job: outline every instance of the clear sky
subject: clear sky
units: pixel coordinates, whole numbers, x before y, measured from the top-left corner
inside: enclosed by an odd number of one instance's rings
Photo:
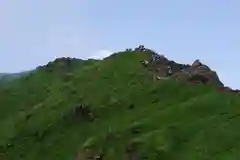
[[[81,58],[94,57],[96,58],[105,56],[112,52],[129,48],[142,44],[146,47],[162,53],[167,57],[182,63],[192,63],[195,59],[199,59],[217,71],[221,79],[225,84],[235,88],[240,88],[240,77],[238,72],[240,68],[240,26],[240,12],[239,8],[240,4],[240,0],[0,0],[0,72],[17,72],[34,68],[39,65],[44,64],[57,57],[68,56]]]

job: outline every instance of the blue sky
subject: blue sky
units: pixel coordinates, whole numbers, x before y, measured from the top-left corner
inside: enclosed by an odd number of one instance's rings
[[[109,53],[127,48],[134,47],[141,44],[158,52],[162,52],[165,56],[182,63],[192,63],[195,59],[199,59],[217,71],[221,79],[225,84],[235,88],[240,88],[240,77],[236,70],[240,67],[238,61],[240,58],[240,9],[239,11],[240,1],[236,0],[162,0],[72,0],[1,0],[0,5],[0,72],[16,72],[34,68],[39,65],[44,64],[57,57],[70,56],[82,58],[93,57],[97,58],[108,55]]]

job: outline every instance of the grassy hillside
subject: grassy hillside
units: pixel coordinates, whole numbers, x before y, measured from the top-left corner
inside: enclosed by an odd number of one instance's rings
[[[27,72],[13,73],[0,73],[0,85],[4,85],[10,81],[20,77],[23,76],[27,75],[30,71],[25,71]]]
[[[240,136],[238,127],[240,120],[240,100],[238,95],[219,92],[211,86],[199,84],[191,84],[169,80],[161,80],[153,82],[150,74],[142,65],[140,61],[150,56],[147,52],[143,53],[137,52],[122,52],[111,56],[102,61],[93,61],[67,60],[61,59],[54,63],[50,63],[25,77],[12,81],[10,85],[0,90],[0,143],[2,155],[11,160],[70,160],[74,159],[85,160],[87,155],[98,156],[102,155],[104,160],[115,160],[164,159],[168,160],[172,159],[197,160],[207,159],[211,160],[216,159],[240,159]]]

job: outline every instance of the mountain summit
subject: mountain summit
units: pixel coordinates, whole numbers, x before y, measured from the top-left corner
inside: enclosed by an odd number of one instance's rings
[[[224,86],[222,82],[220,80],[216,72],[212,70],[206,65],[201,63],[198,59],[193,62],[192,65],[180,64],[168,59],[162,55],[158,55],[158,54],[153,52],[148,60],[145,60],[144,64],[149,70],[153,71],[154,75],[158,78],[156,79],[163,79],[160,77],[166,77],[171,78],[182,81],[193,82],[199,83],[208,84],[218,87],[222,87]],[[141,51],[144,52],[148,52],[148,49],[142,49],[142,45],[141,47]],[[136,49],[139,50],[140,50],[140,49]]]
[[[146,159],[157,160],[161,159],[169,160],[182,159],[186,160],[199,159],[240,159],[240,153],[238,125],[240,121],[239,110],[240,103],[239,94],[234,94],[220,90],[225,88],[218,78],[216,73],[199,61],[195,61],[192,65],[183,65],[167,59],[167,58],[141,46],[134,49],[129,49],[114,54],[102,60],[82,60],[70,58],[61,58],[40,67],[27,75],[9,82],[9,85],[0,88],[0,159],[21,160],[64,160],[68,159],[83,160],[93,159],[112,160],[133,160]]]

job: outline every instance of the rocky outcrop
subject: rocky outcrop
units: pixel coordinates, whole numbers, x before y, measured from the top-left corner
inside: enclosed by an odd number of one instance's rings
[[[181,71],[174,74],[173,75],[174,78],[181,80],[185,80],[190,82],[199,83],[210,84],[216,86],[223,86],[223,84],[220,80],[216,72],[212,70],[206,65],[202,64],[199,60],[196,60],[191,66],[181,70]]]
[[[222,92],[233,93],[240,95],[240,90],[237,89],[233,90],[232,88],[224,86],[219,87],[218,88],[217,87],[218,91]]]
[[[154,64],[151,59],[150,61],[150,65],[149,66],[150,70],[155,71],[155,72],[157,75],[158,76],[166,76],[168,75],[169,67],[170,67],[173,73],[175,73],[179,72],[183,69],[187,68],[191,65],[186,65],[177,63],[174,61],[168,60],[165,56],[161,55],[160,55],[157,60],[156,60]]]
[[[184,81],[196,83],[200,83],[209,84],[215,86],[223,86],[223,84],[220,80],[216,72],[212,70],[206,65],[200,62],[200,60],[196,60],[190,65],[180,64],[170,60],[163,56],[160,56],[154,63],[150,63],[149,67],[153,72],[154,70],[156,75],[161,77],[166,76],[168,76],[168,71],[170,67],[173,74],[169,77],[182,81]],[[152,62],[152,60],[149,61]]]
[[[192,65],[192,67],[197,67],[202,65],[202,64],[199,59],[198,59],[194,61]]]

